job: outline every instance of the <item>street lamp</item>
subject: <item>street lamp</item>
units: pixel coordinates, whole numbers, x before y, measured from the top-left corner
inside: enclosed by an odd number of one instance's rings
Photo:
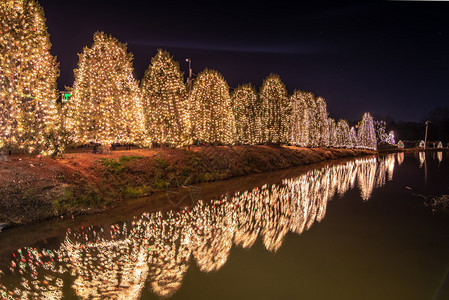
[[[424,149],[426,149],[427,139],[428,125],[430,122],[428,119],[425,123],[426,127],[425,136],[425,140]]]
[[[189,64],[189,78],[188,76],[187,82],[189,87],[189,91],[191,91],[192,87],[193,80],[192,79],[192,73],[191,64],[191,60],[192,59],[188,58],[187,57],[186,62],[190,63]]]

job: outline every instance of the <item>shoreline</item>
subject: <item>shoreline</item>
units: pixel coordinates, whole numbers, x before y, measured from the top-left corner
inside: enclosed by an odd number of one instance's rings
[[[343,158],[349,158],[370,155],[384,154],[385,151],[378,151],[355,149],[343,149],[303,148],[288,146],[257,145],[259,146],[218,146],[192,147],[191,150],[154,148],[148,149],[117,150],[107,154],[93,154],[89,152],[76,152],[64,154],[62,158],[32,158],[24,156],[13,156],[12,161],[0,163],[0,222],[4,228],[23,225],[58,217],[65,217],[102,212],[132,199],[149,196],[155,193],[197,183],[219,181],[241,176],[279,170]]]

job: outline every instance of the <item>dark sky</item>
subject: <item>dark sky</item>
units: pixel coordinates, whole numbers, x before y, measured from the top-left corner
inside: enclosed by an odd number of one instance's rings
[[[390,2],[329,3],[312,1],[307,3],[274,1],[269,2],[197,1],[151,1],[79,0],[75,1],[39,0],[46,13],[48,29],[53,46],[52,53],[57,56],[60,63],[61,75],[58,82],[60,89],[73,85],[73,69],[77,67],[78,59],[77,53],[81,53],[84,46],[91,46],[94,31],[103,31],[128,44],[128,50],[134,54],[135,77],[140,80],[158,48],[168,50],[180,64],[182,70],[187,74],[188,65],[184,58],[191,57],[194,75],[206,68],[214,69],[222,73],[232,89],[248,81],[259,88],[264,78],[271,73],[278,73],[290,92],[296,89],[310,91],[326,99],[331,117],[352,120],[360,119],[363,112],[368,111],[375,115],[383,117],[389,116],[398,121],[421,121],[429,111],[436,107],[449,104],[449,2],[394,1]]]

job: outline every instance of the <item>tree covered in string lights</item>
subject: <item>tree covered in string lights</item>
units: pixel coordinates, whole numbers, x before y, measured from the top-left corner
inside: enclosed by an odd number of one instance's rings
[[[157,53],[152,59],[151,63],[145,73],[141,83],[141,92],[147,132],[153,143],[174,145],[179,146],[191,143],[190,138],[190,118],[188,104],[188,97],[186,87],[183,81],[183,75],[178,64],[168,52],[159,49]]]
[[[235,118],[236,134],[236,142],[244,144],[257,144],[262,142],[261,135],[261,130],[262,126],[259,108],[260,106],[259,99],[255,88],[250,84],[246,84],[237,87],[231,95],[233,110]]]
[[[353,139],[352,141],[351,134],[351,130],[347,121],[343,119],[341,119],[336,123],[337,129],[337,143],[338,147],[343,148],[353,148],[354,146]]]
[[[321,131],[319,122],[317,120],[318,110],[315,96],[309,92],[304,93],[304,97],[306,104],[308,124],[308,142],[307,147],[318,147],[320,142]]]
[[[68,126],[72,131],[74,141],[78,143],[87,143],[92,142],[107,145],[114,143],[132,143],[141,142],[144,131],[144,120],[139,92],[138,83],[133,77],[132,54],[127,52],[127,46],[116,39],[102,32],[95,32],[93,39],[93,44],[91,48],[85,47],[83,53],[79,55],[78,69],[75,70],[75,80],[71,99],[68,105]]]
[[[263,140],[272,143],[283,143],[287,142],[288,128],[289,122],[290,108],[287,90],[284,84],[278,75],[274,74],[271,74],[264,79],[260,92],[260,96],[262,107],[262,122],[265,126],[263,133]]]
[[[357,132],[354,126],[353,125],[350,129],[350,136],[352,144],[354,148],[357,147],[358,143],[357,134]]]
[[[291,108],[292,108],[290,122],[291,122],[290,127],[289,136],[291,144],[303,147],[307,147],[309,144],[309,131],[310,123],[309,121],[311,116],[307,104],[307,98],[310,93],[295,90],[290,98]]]
[[[395,139],[394,131],[391,130],[388,134],[388,137],[386,139],[386,143],[389,145],[394,145],[396,144]]]
[[[233,144],[235,140],[235,121],[228,85],[222,75],[218,71],[206,69],[199,74],[196,79],[193,86],[190,99],[192,107],[191,117],[191,121],[193,132],[193,139],[200,143],[214,143]]]
[[[329,138],[328,145],[335,148],[340,147],[338,143],[338,129],[334,119],[330,118],[329,117],[327,121],[328,125],[328,129],[329,135],[328,133]]]
[[[318,97],[316,100],[316,109],[317,109],[316,113],[317,113],[315,121],[317,124],[319,135],[319,146],[324,147],[328,147],[329,145],[329,139],[330,131],[329,133],[328,115],[326,105],[327,107],[326,102],[324,98]]]
[[[39,152],[43,154],[52,154],[55,150],[55,128],[57,121],[56,100],[58,96],[56,88],[56,80],[59,75],[58,65],[55,58],[50,53],[51,44],[45,23],[44,11],[37,1],[31,0],[1,0],[0,5],[0,117],[0,148],[19,148],[30,152]]]
[[[362,119],[358,124],[357,138],[358,142],[357,144],[357,148],[369,149],[373,150],[377,150],[377,142],[376,133],[375,131],[373,119],[369,113],[365,113],[362,118]]]

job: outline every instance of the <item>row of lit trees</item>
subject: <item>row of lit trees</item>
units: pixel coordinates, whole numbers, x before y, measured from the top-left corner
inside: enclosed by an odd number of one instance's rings
[[[259,92],[250,84],[239,86],[230,94],[228,84],[219,72],[206,69],[198,75],[191,90],[187,89],[178,63],[166,51],[158,50],[140,83],[133,77],[132,54],[128,53],[126,45],[114,38],[101,32],[95,33],[92,46],[86,47],[80,55],[70,101],[65,106],[57,107],[56,79],[59,71],[55,57],[50,55],[50,44],[42,8],[33,0],[6,0],[0,3],[1,24],[0,45],[0,57],[2,65],[0,76],[1,109],[0,114],[0,148],[24,148],[31,152],[53,153],[62,145],[61,138],[66,132],[73,143],[80,144],[93,143],[107,145],[114,143],[131,143],[146,146],[157,144],[180,146],[198,143],[236,144],[285,143],[308,147],[356,147],[376,149],[376,137],[372,119],[367,113],[359,124],[357,134],[344,119],[336,122],[328,117],[325,100],[308,92],[296,91],[290,96],[278,75],[271,74],[264,80]]]

